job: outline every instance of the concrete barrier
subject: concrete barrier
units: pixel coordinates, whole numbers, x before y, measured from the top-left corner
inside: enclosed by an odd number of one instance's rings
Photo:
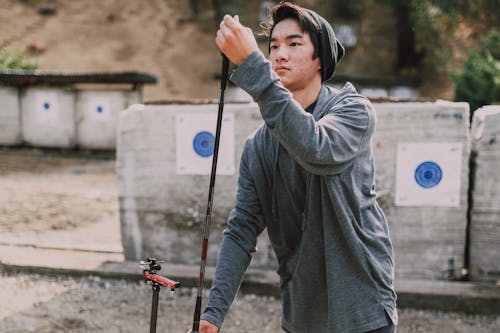
[[[208,193],[210,169],[199,169],[199,164],[211,163],[211,157],[204,161],[202,157],[192,156],[196,141],[189,139],[195,133],[188,133],[189,127],[206,126],[206,131],[199,130],[198,134],[213,130],[215,134],[215,121],[217,113],[217,105],[181,105],[147,106],[135,105],[120,114],[117,151],[117,170],[119,186],[120,215],[124,253],[127,259],[134,260],[150,256],[155,256],[173,263],[192,264],[199,264]],[[230,211],[234,206],[240,157],[245,138],[262,123],[256,104],[226,104],[224,113],[228,120],[227,130],[223,127],[218,165],[218,174],[215,188],[212,227],[208,251],[208,265],[215,265],[225,223]],[[274,260],[265,232],[260,238],[258,244],[259,250],[252,263],[253,267],[268,268],[274,267]],[[194,168],[189,171],[181,160],[195,158]],[[230,133],[232,125],[235,134],[224,137],[224,133]],[[184,134],[187,134],[187,146],[182,144]],[[197,118],[202,120],[202,124],[195,124]],[[234,165],[231,173],[231,160]],[[232,144],[233,149],[227,149]]]
[[[21,127],[21,118],[19,102],[18,89],[7,87],[0,87],[0,145],[15,145],[22,142]]]
[[[153,76],[138,72],[78,73],[7,69],[0,71],[0,133],[0,144],[7,145],[27,144],[32,146],[70,148],[78,146],[91,149],[114,149],[116,145],[116,130],[118,113],[130,105],[142,101],[143,84],[155,84],[158,80]],[[88,84],[104,86],[103,90],[89,90],[84,87]]]
[[[377,187],[380,202],[388,217],[396,255],[396,274],[401,277],[444,279],[457,277],[462,269],[466,235],[469,146],[469,112],[466,103],[420,103],[376,104],[378,123],[373,142],[375,155]],[[118,136],[117,157],[122,235],[125,257],[132,260],[154,255],[174,263],[191,264],[198,263],[209,181],[208,175],[179,174],[178,159],[185,158],[177,152],[176,140],[179,124],[175,114],[196,114],[198,118],[205,113],[216,114],[216,105],[192,105],[142,106],[136,105],[121,113]],[[411,144],[444,144],[462,148],[453,153],[459,157],[453,168],[458,169],[457,182],[460,188],[454,188],[449,202],[439,206],[427,203],[418,205],[396,204],[396,181],[398,169],[398,146]],[[209,265],[213,265],[216,258],[223,226],[234,203],[238,166],[233,175],[219,175],[216,186],[213,228],[209,250]],[[262,123],[255,104],[226,105],[226,113],[234,115],[235,150],[234,160],[238,164],[244,141],[248,134]],[[259,241],[260,252],[255,255],[253,265],[262,268],[274,268],[275,262],[266,234]],[[443,177],[448,177],[447,166],[443,166]]]
[[[378,199],[388,218],[392,240],[395,250],[396,276],[408,278],[444,279],[457,277],[462,269],[466,235],[469,150],[469,114],[468,105],[463,103],[438,102],[440,103],[381,103],[375,105],[378,116],[377,128],[373,140],[376,170],[376,179]],[[413,145],[419,147],[440,148],[439,144],[449,145],[453,147],[462,146],[462,153],[459,157],[459,165],[449,166],[461,170],[457,182],[460,189],[454,188],[454,203],[438,200],[430,203],[426,193],[432,193],[431,189],[418,188],[410,195],[418,198],[401,198],[396,196],[398,175],[398,168],[403,169],[407,159],[419,159],[410,153],[403,156],[403,148]],[[425,157],[423,153],[415,149],[415,154]],[[408,199],[415,199],[412,204]],[[447,171],[443,169],[444,178]],[[412,167],[409,162],[406,167]]]
[[[500,280],[500,106],[488,106],[475,111],[473,118],[471,131],[472,137],[473,165],[472,184],[472,200],[470,229],[470,277],[476,281],[495,281]]]
[[[34,146],[53,147],[73,147],[76,143],[76,129],[74,99],[74,92],[71,90],[65,90],[54,88],[28,88],[21,91],[22,130],[24,141],[29,144]]]
[[[119,113],[129,106],[140,102],[140,96],[139,91],[135,90],[127,91],[99,91],[85,90],[76,92],[77,133],[77,143],[81,148],[114,150],[116,147],[116,136]]]

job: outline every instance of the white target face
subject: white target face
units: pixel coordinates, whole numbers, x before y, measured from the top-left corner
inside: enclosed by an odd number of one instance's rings
[[[111,109],[109,100],[105,98],[94,97],[89,99],[86,110],[86,113],[93,119],[98,121],[105,122],[109,120],[111,116]]]
[[[396,174],[396,183],[395,204],[398,206],[429,206],[458,207],[460,203],[461,174],[463,143],[398,143]]]
[[[194,174],[207,175],[211,173],[212,161],[214,151],[217,117],[217,112],[184,112],[180,111],[176,113],[176,170],[177,174]],[[217,174],[230,175],[235,173],[234,114],[227,114],[223,116],[217,166]]]
[[[56,92],[52,91],[40,91],[35,94],[36,120],[37,124],[43,126],[56,127],[58,124],[60,116],[59,104],[59,100]]]

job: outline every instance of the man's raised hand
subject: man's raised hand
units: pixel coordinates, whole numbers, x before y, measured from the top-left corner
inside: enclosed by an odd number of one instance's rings
[[[251,29],[242,25],[239,21],[238,14],[233,17],[226,14],[220,24],[220,28],[217,32],[216,43],[220,50],[228,57],[230,61],[236,65],[240,65],[252,52],[259,50],[256,40]]]

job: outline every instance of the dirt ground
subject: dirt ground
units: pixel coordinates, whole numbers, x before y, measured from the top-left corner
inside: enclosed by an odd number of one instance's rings
[[[20,250],[30,245],[49,248],[69,248],[75,250],[100,250],[116,253],[121,252],[121,241],[119,235],[117,188],[113,157],[78,156],[30,149],[0,150],[0,245],[9,245]],[[0,333],[117,332],[149,332],[149,325],[152,293],[149,285],[132,281],[94,277],[56,276],[23,273],[15,275],[0,271]],[[438,332],[443,333],[500,332],[500,316],[486,316],[407,309],[399,309],[400,321],[398,332]],[[224,332],[280,332],[280,304],[278,299],[248,294],[238,296],[226,319]],[[163,289],[160,295],[157,332],[185,332],[191,327],[196,291],[190,288],[180,288],[174,295]]]
[[[31,50],[30,59],[40,65],[40,69],[52,71],[93,72],[138,71],[156,76],[159,81],[156,85],[145,85],[144,98],[148,101],[164,99],[205,98],[214,98],[218,96],[218,86],[212,75],[220,70],[220,55],[213,41],[216,29],[212,11],[204,11],[193,21],[189,1],[175,1],[153,0],[145,2],[139,1],[97,0],[76,1],[0,0],[0,47],[9,46],[17,50]],[[57,7],[56,15],[42,16],[37,13],[38,6],[48,3],[53,4]]]
[[[116,181],[114,173],[114,160],[100,160],[88,161],[84,159],[66,158],[62,157],[56,158],[26,151],[4,153],[1,159],[0,170],[0,233],[31,233],[36,236],[41,232],[60,230],[69,230],[89,225],[97,221],[112,220],[117,221],[117,196]]]

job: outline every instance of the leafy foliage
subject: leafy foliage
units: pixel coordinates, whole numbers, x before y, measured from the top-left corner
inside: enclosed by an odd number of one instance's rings
[[[477,109],[485,105],[494,104],[500,104],[500,30],[495,30],[486,36],[483,41],[481,49],[471,52],[468,58],[463,64],[463,74],[452,76],[455,83],[455,101],[464,101],[470,103],[471,115]]]
[[[451,58],[455,41],[453,37],[458,26],[465,20],[482,24],[485,27],[495,27],[499,26],[500,10],[500,0],[359,0],[350,2],[342,0],[317,0],[328,7],[335,8],[337,13],[344,13],[338,9],[343,9],[348,16],[354,14],[361,18],[364,10],[370,2],[384,4],[392,8],[395,16],[400,20],[404,16],[408,15],[408,21],[398,25],[398,29],[403,33],[409,29],[414,32],[414,46],[413,51],[416,60],[423,56],[423,64],[436,73],[446,74],[452,70]],[[414,65],[418,66],[420,62],[415,60]],[[403,39],[413,36],[403,35]]]
[[[38,64],[34,63],[28,61],[24,52],[18,51],[8,47],[6,47],[0,50],[0,70],[11,69],[16,69],[33,70],[38,69]]]

